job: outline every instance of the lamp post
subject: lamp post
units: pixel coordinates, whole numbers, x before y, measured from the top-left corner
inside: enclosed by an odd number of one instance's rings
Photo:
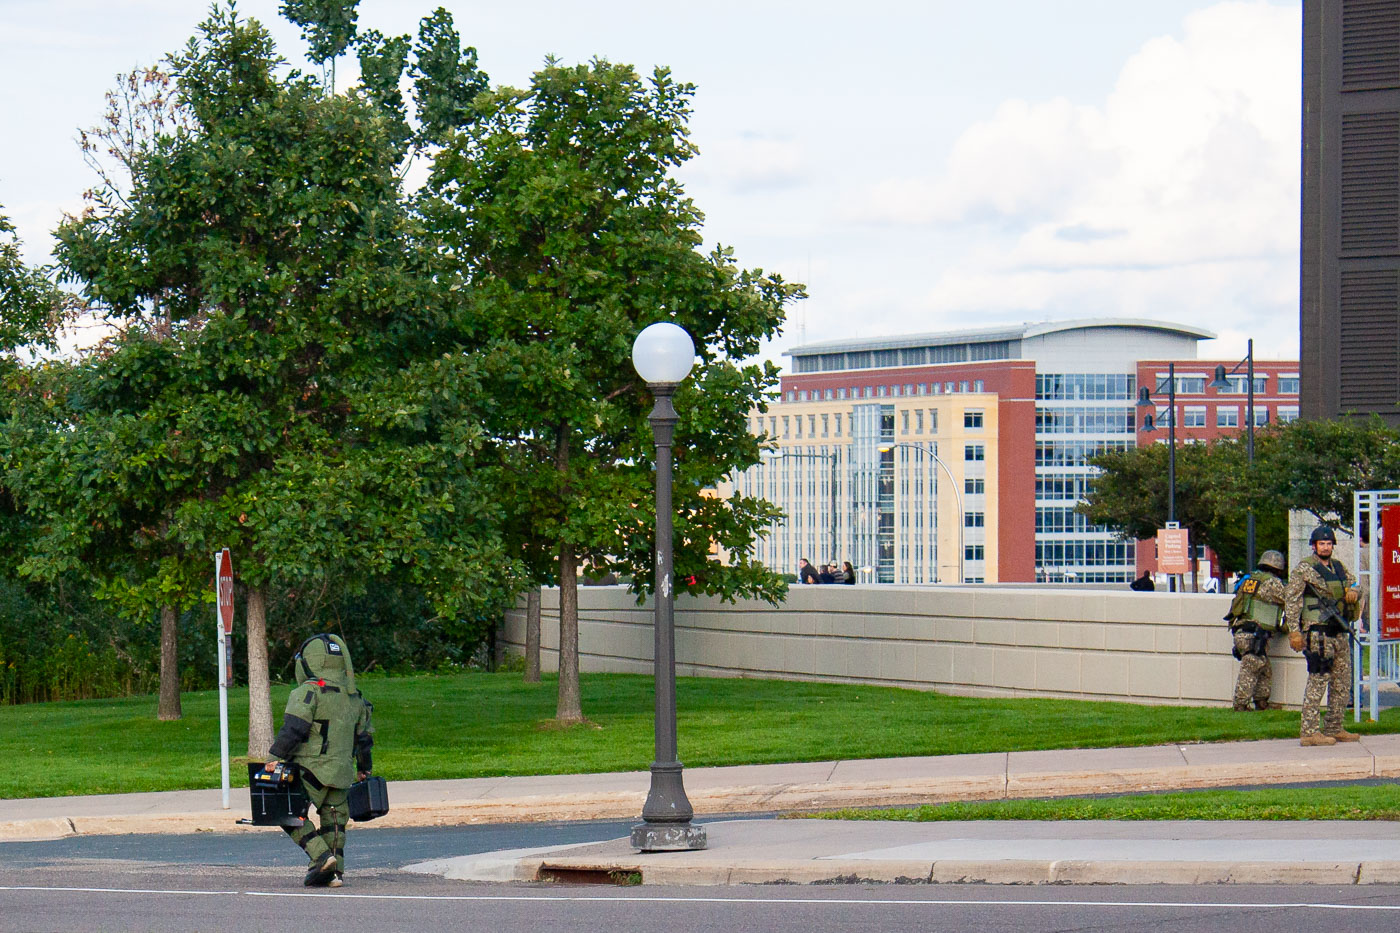
[[[836,487],[838,460],[836,453],[827,454],[812,452],[808,453],[783,450],[779,452],[778,458],[809,459],[827,461],[830,465],[829,501],[830,513],[830,549],[827,556],[831,559],[836,559],[838,555],[837,546],[837,498]]]
[[[1168,516],[1167,520],[1169,524],[1175,523],[1175,493],[1176,489],[1175,469],[1176,386],[1173,363],[1169,363],[1168,377],[1165,381],[1167,385],[1169,410],[1168,459],[1168,483],[1169,487]],[[1155,404],[1150,397],[1155,392],[1161,392],[1163,386],[1160,380],[1151,392],[1144,386],[1140,387],[1137,407],[1150,407],[1155,409]],[[1157,429],[1152,414],[1146,414],[1141,428],[1148,433]],[[1174,573],[1169,579],[1170,590],[1176,592],[1176,579]]]
[[[1253,342],[1252,338],[1247,341],[1247,353],[1245,358],[1238,363],[1227,373],[1223,365],[1216,365],[1214,378],[1210,385],[1218,392],[1230,388],[1226,377],[1237,372],[1242,364],[1247,367],[1247,419],[1246,442],[1248,462],[1252,468],[1254,460],[1254,437],[1255,433],[1254,410],[1254,367]],[[1251,506],[1247,510],[1246,549],[1246,571],[1252,571],[1255,566],[1255,516]]]
[[[633,365],[652,393],[655,405],[649,416],[656,449],[655,521],[654,650],[655,712],[655,759],[651,765],[650,789],[642,811],[644,823],[632,828],[631,844],[642,852],[704,849],[707,843],[705,829],[691,825],[693,809],[685,793],[677,750],[672,552],[672,442],[678,417],[671,400],[678,385],[686,378],[694,362],[695,348],[687,332],[675,324],[663,322],[650,325],[637,336],[632,351]]]
[[[930,448],[920,445],[904,443],[896,443],[888,445],[881,445],[878,449],[882,452],[890,451],[896,448],[906,448],[918,451],[930,457],[936,465],[942,468],[948,480],[958,506],[958,514],[957,529],[958,533],[957,582],[961,585],[964,581],[964,524],[966,520],[963,505],[962,496],[957,487],[956,481],[946,463]],[[935,536],[935,546],[937,546],[937,536]]]

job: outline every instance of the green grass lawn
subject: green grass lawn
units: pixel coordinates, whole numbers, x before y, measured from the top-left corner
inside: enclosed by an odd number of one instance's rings
[[[678,680],[680,755],[687,767],[1038,749],[1142,745],[1297,736],[1298,713],[1286,711],[1237,713],[1227,708],[1175,707],[1049,699],[977,699],[890,688],[741,679],[683,678]],[[653,757],[651,677],[635,675],[585,675],[581,682],[583,711],[592,724],[561,731],[548,727],[555,711],[555,681],[527,685],[517,673],[360,678],[360,687],[375,706],[377,773],[398,780],[647,769]],[[219,780],[217,690],[183,695],[185,718],[174,722],[155,721],[155,697],[6,706],[0,709],[0,798],[217,787]],[[246,746],[246,690],[230,691],[231,748],[237,756]],[[1363,732],[1400,731],[1400,711],[1387,711],[1379,723],[1349,726]],[[272,690],[277,722],[289,688]],[[246,783],[244,766],[234,763],[234,784]]]
[[[908,821],[915,822],[983,820],[1400,820],[1400,786],[1393,785],[1243,790],[1207,790],[1097,798],[963,802],[908,808],[878,809],[851,809],[799,815],[804,817],[826,819]]]

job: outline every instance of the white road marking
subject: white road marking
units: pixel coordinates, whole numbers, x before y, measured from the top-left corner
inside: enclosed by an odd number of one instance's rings
[[[92,893],[272,897],[357,899],[396,901],[486,901],[643,903],[770,904],[877,906],[978,906],[1070,907],[1248,909],[1310,909],[1400,912],[1400,905],[1339,904],[1315,902],[1136,902],[1030,899],[1004,900],[972,899],[899,899],[875,900],[832,898],[784,898],[616,895],[492,895],[486,894],[444,895],[359,894],[344,892],[295,892],[137,889],[43,886],[0,886],[0,891],[34,891]]]

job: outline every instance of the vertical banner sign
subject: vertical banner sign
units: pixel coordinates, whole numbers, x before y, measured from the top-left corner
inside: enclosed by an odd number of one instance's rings
[[[232,633],[234,614],[233,591],[233,574],[229,549],[225,548],[214,555],[215,570],[216,620],[216,640],[218,648],[222,794],[222,807],[229,810],[230,787],[227,690],[232,683]]]
[[[1400,505],[1386,505],[1381,508],[1380,547],[1375,549],[1375,560],[1379,561],[1380,581],[1380,596],[1379,605],[1380,635],[1383,640],[1400,639]]]

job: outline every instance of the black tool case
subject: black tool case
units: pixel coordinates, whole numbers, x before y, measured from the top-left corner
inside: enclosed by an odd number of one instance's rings
[[[261,762],[248,762],[250,798],[253,824],[263,826],[298,826],[308,813],[309,801],[295,775],[281,769],[275,772],[267,772]]]
[[[384,778],[377,776],[370,776],[364,780],[355,783],[350,787],[348,795],[348,804],[350,819],[359,822],[368,821],[384,815],[389,811],[389,803],[387,791],[387,784]]]

